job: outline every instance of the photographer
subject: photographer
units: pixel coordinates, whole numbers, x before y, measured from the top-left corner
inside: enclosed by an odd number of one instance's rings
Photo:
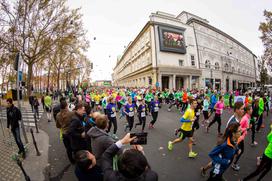
[[[107,181],[115,181],[122,180],[127,181],[131,180],[144,181],[156,181],[158,180],[158,176],[156,172],[152,171],[149,165],[148,164],[147,160],[143,154],[143,149],[140,145],[135,145],[133,149],[126,150],[124,153],[119,156],[118,165],[118,171],[114,171],[113,168],[113,158],[122,146],[129,143],[137,137],[130,138],[130,134],[129,132],[126,136],[117,142],[111,145],[104,153],[102,159],[102,169],[104,173],[104,180]]]

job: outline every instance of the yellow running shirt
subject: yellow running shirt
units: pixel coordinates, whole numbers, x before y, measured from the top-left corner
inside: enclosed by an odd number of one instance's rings
[[[186,110],[183,116],[184,119],[186,120],[190,120],[190,122],[184,122],[181,127],[182,130],[187,131],[191,131],[192,129],[192,125],[195,115],[195,114],[194,110],[193,110],[189,108],[189,109]]]

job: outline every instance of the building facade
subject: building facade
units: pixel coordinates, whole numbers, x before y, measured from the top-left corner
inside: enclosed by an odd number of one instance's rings
[[[255,85],[256,79],[256,61],[257,57],[247,48],[239,42],[224,32],[210,25],[208,21],[190,13],[184,11],[177,16],[162,12],[158,12],[150,14],[150,19],[138,35],[128,46],[114,68],[113,81],[115,86],[141,87],[148,86],[157,86],[163,89],[166,88],[174,89],[189,88],[189,89],[211,87],[216,89],[231,90],[240,89]]]

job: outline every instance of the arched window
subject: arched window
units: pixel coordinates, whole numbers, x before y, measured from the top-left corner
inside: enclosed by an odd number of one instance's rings
[[[205,63],[205,68],[211,68],[211,64],[209,60],[206,60]]]
[[[220,66],[219,68],[219,63],[217,61],[215,64],[215,70],[219,70]]]

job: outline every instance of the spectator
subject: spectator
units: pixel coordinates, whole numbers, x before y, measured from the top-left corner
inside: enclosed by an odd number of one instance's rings
[[[103,179],[102,172],[100,168],[96,165],[96,160],[95,156],[88,151],[86,150],[79,150],[75,155],[76,165],[75,170],[75,174],[77,177],[79,181],[91,181],[89,180],[98,181],[102,181]]]
[[[33,113],[34,111],[34,103],[33,105],[34,101],[34,97],[32,93],[29,97],[29,103],[31,107]]]
[[[33,103],[34,110],[34,114],[38,115],[37,116],[37,119],[39,119],[39,102],[36,96],[34,96]]]
[[[83,115],[85,114],[85,108],[82,102],[80,102],[76,105],[75,109],[75,113],[72,117],[68,133],[70,138],[71,144],[72,149],[74,153],[75,153],[80,150],[86,150],[88,146],[87,145],[86,135],[83,124],[84,119]]]
[[[100,115],[98,116],[97,116],[95,121],[96,123],[96,127],[92,127],[88,132],[87,134],[91,139],[91,145],[92,151],[96,158],[98,167],[99,166],[102,166],[102,159],[101,161],[102,155],[106,149],[114,143],[114,141],[112,137],[108,135],[109,134],[105,131],[108,129],[108,120],[106,116],[107,115]]]
[[[18,154],[22,154],[22,157],[25,158],[25,151],[24,146],[21,140],[20,135],[19,121],[23,120],[22,119],[21,111],[15,106],[13,105],[13,101],[10,97],[8,100],[7,98],[7,128],[9,129],[10,125],[11,127],[11,131],[13,135],[17,145],[19,149],[19,150]]]
[[[66,101],[64,100],[63,99],[60,103],[60,111],[56,116],[56,127],[62,130],[61,131],[61,132],[64,145],[65,146],[69,161],[73,164],[74,163],[74,159],[73,159],[71,143],[68,134],[68,132],[71,121],[72,116],[73,118],[74,113],[69,111],[68,109],[68,105]]]

